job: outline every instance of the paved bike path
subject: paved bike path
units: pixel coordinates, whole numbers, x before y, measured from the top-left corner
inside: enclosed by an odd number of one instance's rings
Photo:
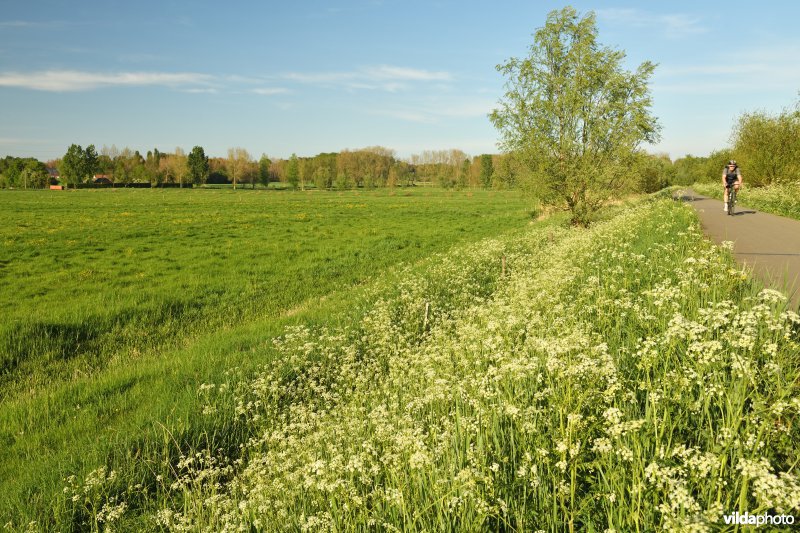
[[[800,305],[800,221],[756,211],[737,203],[735,215],[729,216],[723,210],[723,202],[694,193],[690,189],[678,191],[676,197],[689,203],[696,209],[704,232],[715,242],[732,241],[734,255],[738,261],[753,268],[753,273],[773,287],[783,291],[790,297],[791,307],[796,310]]]

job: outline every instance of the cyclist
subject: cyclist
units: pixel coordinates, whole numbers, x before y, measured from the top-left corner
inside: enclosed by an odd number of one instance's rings
[[[728,213],[728,206],[729,190],[731,186],[737,191],[739,190],[742,184],[742,176],[739,168],[735,160],[730,160],[723,171],[722,178],[722,182],[724,189],[724,211]]]

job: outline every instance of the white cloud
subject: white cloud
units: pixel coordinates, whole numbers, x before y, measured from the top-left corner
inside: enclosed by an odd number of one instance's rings
[[[466,101],[458,103],[451,103],[440,108],[438,112],[444,116],[459,118],[482,117],[486,117],[497,105],[496,101],[492,100],[477,100],[475,101]]]
[[[435,71],[386,65],[365,67],[350,71],[343,71],[308,73],[290,72],[279,76],[285,80],[316,85],[339,86],[349,90],[380,90],[388,92],[397,92],[408,88],[408,84],[416,82],[447,81],[452,80],[452,75],[445,71]]]
[[[481,99],[474,100],[450,101],[436,105],[426,104],[398,109],[382,109],[373,111],[373,114],[391,117],[401,120],[420,123],[438,123],[445,119],[475,118],[486,117],[496,105],[493,101]]]
[[[403,121],[410,122],[428,124],[436,123],[438,121],[437,117],[430,113],[424,111],[402,110],[379,110],[372,113],[374,114],[398,119]]]
[[[226,75],[220,78],[227,82],[238,84],[253,84],[257,85],[262,84],[266,81],[264,77],[260,77],[246,76],[236,74]]]
[[[155,63],[162,62],[166,59],[164,55],[145,53],[126,53],[118,56],[118,61],[125,63],[146,63],[150,64]]]
[[[77,23],[71,22],[54,20],[48,21],[37,21],[15,20],[7,20],[5,21],[0,21],[0,28],[29,28],[36,29],[65,27],[77,25]]]
[[[403,83],[387,81],[388,82],[374,83],[369,83],[354,81],[345,84],[345,88],[351,91],[360,90],[381,90],[387,92],[394,93],[408,88],[408,85]]]
[[[664,14],[657,14],[638,9],[625,8],[596,9],[597,17],[604,21],[629,27],[652,28],[671,37],[678,37],[693,34],[707,33],[711,29],[698,17],[682,13]]]
[[[356,75],[352,72],[339,72],[317,73],[305,73],[291,72],[283,75],[281,77],[287,80],[313,84],[337,83],[353,79]]]
[[[280,94],[284,94],[289,92],[289,90],[285,88],[276,87],[272,88],[256,88],[251,90],[252,93],[260,95],[269,96]]]
[[[0,27],[31,27],[37,24],[36,23],[25,21],[0,21]]]
[[[192,94],[218,94],[218,89],[214,88],[190,88],[181,90],[181,92]]]
[[[116,73],[101,73],[70,70],[52,70],[29,73],[9,72],[0,73],[0,87],[15,87],[56,92],[79,91],[115,86],[162,86],[175,87],[191,85],[207,86],[211,83],[213,78],[208,75],[193,73],[126,72]]]
[[[432,71],[417,69],[384,65],[363,69],[367,75],[376,79],[406,80],[409,81],[448,81],[452,79],[450,73],[443,71]]]
[[[765,43],[760,44],[750,43],[743,49],[737,51],[733,56],[745,61],[777,63],[785,64],[787,69],[797,71],[796,67],[797,59],[800,54],[800,46],[795,42],[788,41]]]
[[[795,66],[797,54],[800,54],[800,47],[794,47],[794,53],[787,53],[785,45],[746,50],[735,50],[708,63],[684,65],[678,64],[662,64],[655,72],[653,88],[670,92],[703,93],[717,92],[762,93],[766,91],[791,91],[800,87],[800,71]]]
[[[29,141],[26,139],[12,138],[0,137],[0,145],[11,145],[24,143]]]
[[[665,93],[699,95],[710,95],[735,92],[737,93],[750,92],[757,92],[759,89],[751,84],[745,82],[715,81],[681,80],[673,82],[653,82],[652,89],[654,94]]]

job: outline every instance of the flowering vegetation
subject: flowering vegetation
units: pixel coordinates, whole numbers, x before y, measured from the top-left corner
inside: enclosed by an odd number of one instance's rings
[[[202,445],[235,449],[243,439],[222,411],[213,416],[202,416],[195,390],[204,382],[222,382],[224,372],[234,366],[244,375],[275,355],[273,349],[251,352],[251,348],[280,334],[287,323],[352,321],[360,294],[377,279],[387,278],[400,264],[415,264],[422,269],[430,254],[490,236],[530,227],[534,203],[514,191],[459,191],[420,187],[398,190],[236,194],[229,190],[78,190],[61,196],[39,191],[0,191],[0,515],[0,525],[38,520],[35,530],[72,531],[87,528],[92,512],[55,514],[54,504],[68,474],[80,481],[102,464],[118,475],[103,486],[133,487],[142,482],[151,492],[160,473],[152,465],[175,464],[162,458],[165,438],[173,449],[189,450]],[[117,493],[128,506],[121,520],[141,511],[132,494]],[[142,530],[137,523],[127,530]]]
[[[774,184],[761,187],[744,187],[739,194],[738,201],[752,208],[800,220],[800,181],[781,184]],[[722,200],[722,185],[710,184],[696,184],[692,187],[699,193],[717,198]]]
[[[438,257],[424,273],[409,271],[374,287],[359,323],[347,326],[293,327],[273,343],[280,356],[246,379],[234,370],[224,382],[203,384],[198,391],[209,417],[227,411],[253,430],[235,455],[206,448],[180,454],[152,491],[127,490],[152,511],[148,527],[190,531],[311,530],[464,531],[485,530],[600,531],[717,530],[726,512],[800,513],[800,478],[797,473],[800,399],[800,316],[786,309],[784,294],[756,288],[744,272],[734,267],[728,251],[704,241],[692,212],[680,204],[658,199],[626,210],[588,230],[545,227],[507,238],[487,239]],[[64,506],[92,520],[95,528],[109,527],[132,511],[123,498],[109,489],[107,501],[96,499],[98,479],[111,480],[116,473],[98,469],[84,483],[67,479]]]

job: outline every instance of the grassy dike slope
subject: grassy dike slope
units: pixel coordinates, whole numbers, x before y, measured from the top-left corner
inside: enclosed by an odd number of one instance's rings
[[[800,316],[784,310],[782,294],[761,289],[735,269],[729,253],[703,239],[693,213],[685,206],[662,199],[626,209],[590,230],[543,228],[471,245],[435,259],[422,270],[405,272],[391,288],[376,286],[357,324],[323,327],[304,324],[288,330],[274,346],[280,355],[250,379],[229,378],[197,388],[210,418],[231,411],[230,424],[244,424],[251,436],[234,455],[212,448],[195,448],[179,455],[155,487],[138,487],[102,466],[87,477],[70,479],[64,497],[88,524],[131,522],[174,530],[335,530],[466,531],[499,530],[651,531],[663,529],[714,530],[731,511],[797,514],[800,509],[796,418],[800,409]],[[496,254],[507,255],[508,276],[497,279]],[[130,517],[131,505],[156,510],[148,517]]]
[[[87,519],[64,501],[64,478],[75,473],[80,479],[103,463],[124,474],[124,485],[154,487],[157,475],[171,475],[170,460],[186,450],[209,446],[232,452],[250,435],[248,427],[225,416],[202,416],[197,389],[204,382],[222,380],[231,367],[244,376],[275,354],[261,348],[288,325],[350,323],[364,288],[392,271],[398,263],[412,262],[459,243],[529,225],[529,203],[510,193],[429,190],[319,193],[146,190],[142,191],[4,192],[0,212],[0,306],[4,319],[0,325],[0,503],[0,517],[19,526],[35,520],[34,530],[84,530]]]

